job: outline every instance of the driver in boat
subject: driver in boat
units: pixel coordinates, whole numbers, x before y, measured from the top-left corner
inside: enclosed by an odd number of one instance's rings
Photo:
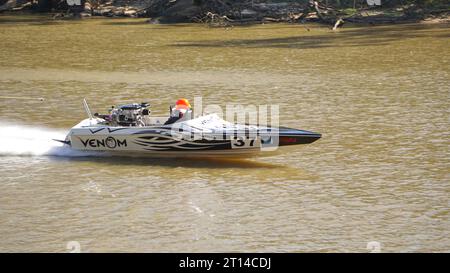
[[[184,117],[188,118],[188,115],[192,112],[192,108],[188,100],[184,98],[183,98],[176,101],[175,108],[171,107],[171,111],[169,119],[165,122],[165,125],[170,124],[172,124],[181,119]]]

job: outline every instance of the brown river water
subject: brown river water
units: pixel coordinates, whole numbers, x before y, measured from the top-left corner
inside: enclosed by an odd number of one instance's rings
[[[76,21],[54,21],[45,16],[17,16],[1,15],[0,20],[0,252],[67,252],[73,241],[79,242],[81,252],[220,252],[226,251],[315,252],[368,252],[368,242],[378,242],[382,252],[450,252],[450,88],[450,25],[419,24],[367,27],[346,26],[335,33],[320,25],[273,24],[228,28],[210,28],[200,25],[151,25],[140,19],[92,19]],[[280,125],[320,132],[324,137],[313,144],[294,147],[277,156],[242,160],[209,160],[149,159],[85,156],[57,146],[51,139],[64,137],[68,129],[86,116],[80,101],[86,96],[94,110],[103,112],[112,105],[149,100],[156,115],[165,115],[169,105],[181,96],[190,99],[202,95],[204,104],[275,104],[280,106]]]

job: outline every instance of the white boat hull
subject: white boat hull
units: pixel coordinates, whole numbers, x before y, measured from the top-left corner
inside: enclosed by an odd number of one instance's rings
[[[171,126],[159,125],[143,127],[114,127],[103,125],[101,119],[87,119],[71,129],[65,141],[72,149],[91,152],[102,152],[116,155],[154,157],[197,157],[206,158],[210,157],[217,158],[239,158],[259,156],[270,156],[277,153],[279,144],[284,145],[311,143],[321,136],[311,132],[283,128],[281,135],[278,130],[262,133],[268,127],[242,126],[225,130],[221,127],[198,131],[195,123],[186,123],[184,130],[179,127],[175,129]]]

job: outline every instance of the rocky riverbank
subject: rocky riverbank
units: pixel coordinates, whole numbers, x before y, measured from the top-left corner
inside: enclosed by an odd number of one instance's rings
[[[371,25],[416,22],[435,23],[450,23],[450,7],[442,7],[430,9],[419,8],[413,4],[393,7],[362,7],[358,9],[339,9],[324,5],[322,1],[271,2],[271,1],[236,1],[231,4],[225,0],[214,0],[210,1],[194,0],[86,0],[83,6],[75,12],[66,4],[65,0],[52,0],[57,2],[50,11],[55,14],[54,18],[79,17],[83,18],[100,16],[107,17],[142,17],[149,18],[149,23],[179,23],[190,22],[205,23],[211,26],[225,26],[245,24],[253,24],[273,22],[288,22],[292,23],[315,22],[328,24],[335,29],[346,23],[367,24]],[[37,0],[0,0],[0,11],[14,12],[26,10],[35,12],[39,9]]]

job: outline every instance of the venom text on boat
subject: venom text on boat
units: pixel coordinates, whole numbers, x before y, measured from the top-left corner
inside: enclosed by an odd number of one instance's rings
[[[70,145],[72,149],[86,151],[99,151],[117,154],[162,157],[248,157],[258,155],[269,155],[278,150],[278,147],[311,143],[321,138],[320,134],[308,131],[289,128],[252,125],[234,124],[226,121],[213,114],[192,118],[192,111],[189,109],[182,114],[171,108],[171,114],[169,118],[152,117],[147,103],[125,105],[112,109],[110,114],[92,116],[86,102],[84,101],[85,109],[90,117],[82,121],[71,129],[63,143]]]

